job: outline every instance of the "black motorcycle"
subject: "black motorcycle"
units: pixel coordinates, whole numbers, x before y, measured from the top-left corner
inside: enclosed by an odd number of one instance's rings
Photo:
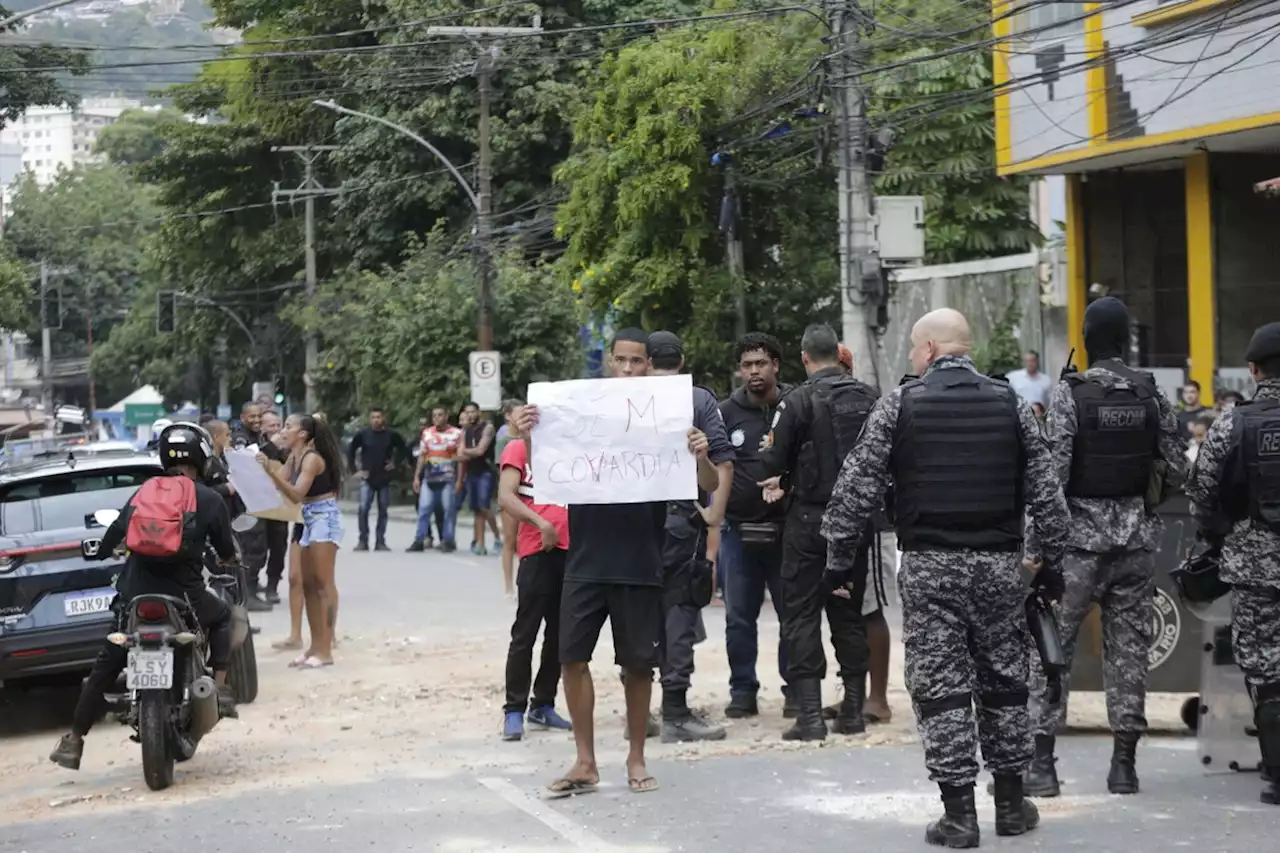
[[[135,729],[134,740],[141,745],[145,782],[151,790],[162,790],[173,784],[174,764],[192,759],[200,741],[219,721],[217,689],[208,661],[207,637],[192,606],[185,598],[156,594],[134,596],[121,615],[121,630],[107,636],[109,641],[127,650],[127,662],[123,675],[123,692],[107,696],[124,723]],[[208,586],[233,607],[233,655],[228,677],[240,702],[251,703],[257,694],[256,658],[243,601],[243,587],[238,573],[207,572]],[[81,547],[88,558],[96,554],[101,540],[88,538]],[[95,513],[95,520],[108,527],[118,513],[114,510]]]

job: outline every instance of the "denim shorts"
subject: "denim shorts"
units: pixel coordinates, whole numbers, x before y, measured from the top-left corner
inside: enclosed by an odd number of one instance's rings
[[[303,531],[299,544],[303,547],[322,542],[330,542],[336,545],[341,543],[343,532],[339,507],[336,499],[330,498],[302,505]]]
[[[469,497],[469,508],[474,512],[491,510],[494,475],[490,470],[478,473],[467,475],[465,482],[465,487]]]

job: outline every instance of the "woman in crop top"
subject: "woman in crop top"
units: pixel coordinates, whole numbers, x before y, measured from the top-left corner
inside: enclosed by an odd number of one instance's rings
[[[311,635],[311,645],[291,665],[305,668],[319,668],[333,664],[333,648],[338,602],[335,575],[336,554],[342,537],[341,516],[337,501],[337,493],[342,474],[342,457],[335,439],[323,420],[311,415],[297,414],[289,417],[281,433],[291,456],[282,471],[275,471],[264,456],[259,456],[264,468],[280,492],[290,500],[302,504],[303,528],[300,541],[305,611]]]

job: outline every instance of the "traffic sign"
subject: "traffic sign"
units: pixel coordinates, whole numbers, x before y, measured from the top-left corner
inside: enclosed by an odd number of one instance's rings
[[[484,411],[499,411],[502,405],[502,394],[500,364],[500,354],[495,351],[474,351],[469,354],[470,394],[472,400]]]

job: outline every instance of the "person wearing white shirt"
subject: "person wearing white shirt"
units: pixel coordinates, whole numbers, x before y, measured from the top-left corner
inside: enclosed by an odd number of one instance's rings
[[[1040,357],[1037,351],[1028,351],[1024,356],[1024,368],[1009,372],[1006,377],[1009,384],[1019,396],[1025,399],[1032,405],[1038,404],[1042,410],[1047,408],[1050,394],[1054,384],[1050,377],[1040,372],[1039,367]]]

